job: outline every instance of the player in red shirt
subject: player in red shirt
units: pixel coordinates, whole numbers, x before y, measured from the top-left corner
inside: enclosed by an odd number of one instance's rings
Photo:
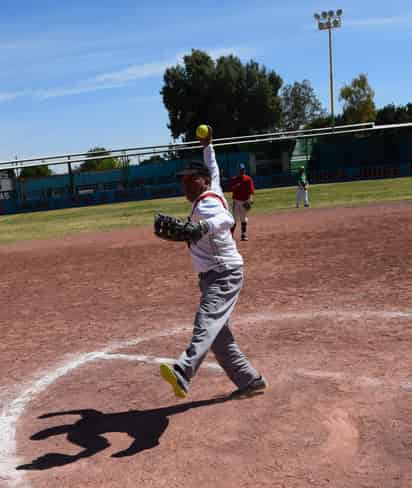
[[[245,164],[239,164],[238,174],[231,179],[229,190],[232,192],[233,208],[233,214],[235,221],[235,226],[231,229],[233,234],[238,220],[241,222],[241,240],[246,241],[248,240],[247,228],[248,218],[248,213],[253,203],[254,187],[253,179],[249,176],[245,174]]]

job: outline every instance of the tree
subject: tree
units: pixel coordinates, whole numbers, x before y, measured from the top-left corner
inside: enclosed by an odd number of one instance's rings
[[[307,124],[306,124],[304,128],[307,129],[318,129],[332,126],[333,121],[332,120],[332,116],[330,115],[324,115],[326,116],[321,116],[312,120]],[[335,125],[339,125],[336,121],[336,117],[335,120]]]
[[[339,99],[344,101],[343,116],[346,123],[360,123],[374,121],[376,118],[376,112],[374,100],[374,91],[369,84],[366,74],[360,74],[358,77],[353,79],[350,85],[344,85],[340,92],[340,97]]]
[[[94,147],[87,152],[87,158],[85,162],[81,164],[79,168],[80,172],[85,172],[105,170],[114,169],[122,167],[122,165],[118,158],[109,156],[110,152],[103,147]],[[99,159],[94,159],[97,157],[107,156],[106,155],[110,157]]]
[[[40,166],[33,166],[27,167],[22,169],[20,173],[20,178],[38,178],[47,177],[53,174],[52,173],[52,172],[47,165],[44,165]]]
[[[191,54],[184,56],[182,65],[167,68],[164,74],[164,85],[161,91],[165,107],[169,115],[169,128],[174,139],[181,137],[186,141],[194,139],[196,126],[202,123],[211,124],[217,137],[230,137],[255,133],[271,129],[280,122],[280,103],[278,92],[282,84],[281,78],[273,71],[268,71],[253,60],[243,65],[238,57],[232,56],[222,56],[215,61],[205,52],[198,50],[192,50]]]
[[[326,114],[328,115],[318,117],[313,119],[309,124],[305,125],[305,129],[318,129],[322,128],[331,127],[332,125],[337,126],[345,125],[346,123],[342,114],[335,115],[333,121],[331,114]]]
[[[377,111],[376,122],[378,124],[388,124],[405,123],[412,122],[412,103],[408,103],[407,105],[403,106],[396,106],[392,104],[387,105]]]
[[[281,95],[281,104],[282,110],[281,127],[285,129],[293,130],[310,124],[318,119],[327,117],[327,113],[322,107],[321,103],[316,96],[311,84],[308,80],[304,80],[300,83],[296,82],[292,85],[285,85],[282,90]]]
[[[164,154],[165,161],[166,160],[174,160],[179,158],[179,154],[177,150],[174,148],[172,143],[170,143],[168,147],[168,149]]]
[[[139,163],[140,166],[144,165],[155,164],[167,161],[167,158],[164,157],[160,154],[155,154],[145,159]]]

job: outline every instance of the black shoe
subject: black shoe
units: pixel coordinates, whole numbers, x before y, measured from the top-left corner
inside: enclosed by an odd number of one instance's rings
[[[239,399],[251,397],[260,394],[262,394],[264,390],[268,388],[268,384],[265,378],[261,375],[260,377],[255,379],[245,387],[237,390],[233,392],[230,396],[230,398],[235,399]]]

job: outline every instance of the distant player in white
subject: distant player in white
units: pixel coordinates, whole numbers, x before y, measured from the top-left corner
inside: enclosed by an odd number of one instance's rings
[[[297,181],[296,200],[296,208],[299,208],[301,202],[303,201],[305,207],[309,207],[309,200],[308,195],[309,191],[309,182],[305,172],[305,167],[301,166],[298,171]]]
[[[209,167],[200,162],[190,162],[182,172],[185,196],[192,204],[191,219],[201,230],[201,237],[197,234],[198,240],[188,242],[194,270],[199,274],[199,285],[201,292],[200,304],[194,320],[193,334],[189,345],[172,366],[165,363],[160,366],[161,376],[172,386],[176,396],[184,399],[189,389],[189,384],[211,348],[220,365],[238,389],[232,393],[232,397],[239,398],[259,393],[267,387],[266,380],[251,365],[236,343],[229,326],[229,318],[236,304],[243,282],[243,260],[237,249],[235,241],[232,236],[231,229],[234,224],[234,219],[221,192],[211,190],[212,176]]]

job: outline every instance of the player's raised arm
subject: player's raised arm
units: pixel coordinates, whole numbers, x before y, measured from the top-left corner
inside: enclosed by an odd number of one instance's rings
[[[220,183],[220,171],[217,163],[214,149],[212,143],[213,134],[213,130],[211,126],[204,124],[202,124],[197,127],[196,132],[196,136],[203,147],[203,157],[204,163],[209,169],[211,176],[211,190],[220,194],[224,194]]]

